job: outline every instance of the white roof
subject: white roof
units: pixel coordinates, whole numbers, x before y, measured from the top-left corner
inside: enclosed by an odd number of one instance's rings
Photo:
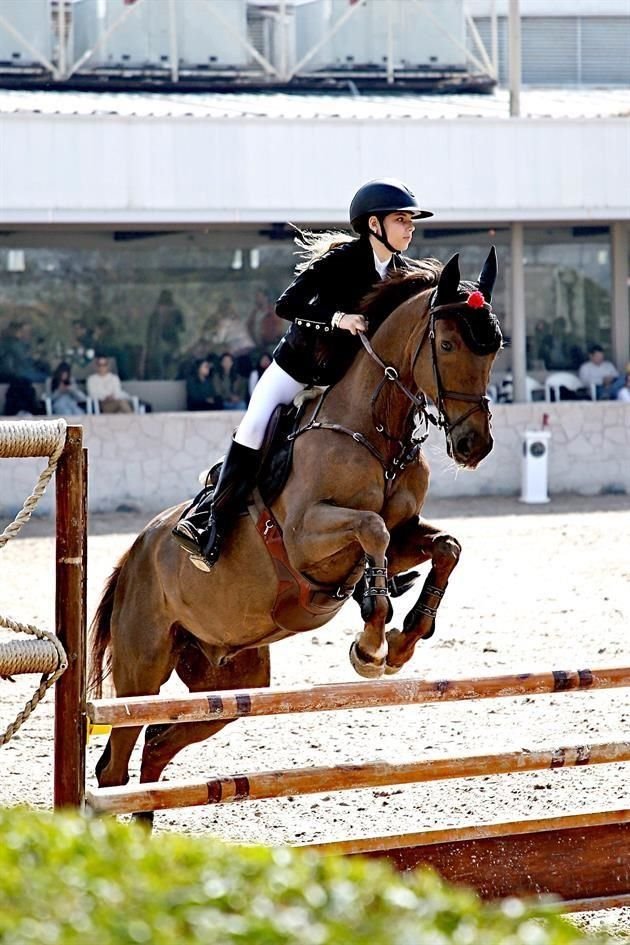
[[[630,220],[628,173],[630,163],[630,89],[580,92],[526,92],[523,96],[524,117],[508,119],[505,92],[489,96],[344,96],[263,94],[191,95],[25,92],[0,92],[0,224],[14,226],[60,225],[177,227],[278,222],[345,223],[350,196],[361,182],[380,176],[396,176],[408,182],[435,215],[435,224],[493,224],[511,221],[593,221]]]
[[[0,114],[25,113],[48,115],[109,115],[147,118],[182,117],[213,118],[257,118],[279,120],[313,120],[319,118],[361,121],[392,118],[405,119],[509,118],[509,96],[507,90],[500,89],[491,94],[414,95],[402,93],[349,95],[333,94],[291,94],[276,92],[201,93],[182,94],[0,90]],[[536,89],[521,91],[521,117],[561,119],[571,118],[630,117],[630,88]]]

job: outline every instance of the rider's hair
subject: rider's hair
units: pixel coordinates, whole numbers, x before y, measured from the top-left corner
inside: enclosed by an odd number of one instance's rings
[[[309,268],[313,263],[331,250],[348,242],[353,242],[357,239],[344,231],[331,230],[316,232],[305,230],[301,230],[294,226],[296,232],[295,243],[298,248],[296,255],[302,257],[295,270],[299,274]]]

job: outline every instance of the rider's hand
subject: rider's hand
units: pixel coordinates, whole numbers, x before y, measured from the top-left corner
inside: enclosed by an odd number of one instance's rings
[[[368,326],[366,320],[363,315],[355,314],[345,313],[339,321],[338,326],[341,329],[349,331],[354,335],[365,332]]]

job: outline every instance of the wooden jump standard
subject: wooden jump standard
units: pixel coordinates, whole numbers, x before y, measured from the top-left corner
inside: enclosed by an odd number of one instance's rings
[[[321,852],[386,857],[402,870],[424,864],[433,865],[447,879],[472,885],[486,898],[553,893],[563,899],[563,908],[581,910],[630,904],[630,810],[617,810],[511,823],[452,829],[312,846]],[[446,680],[409,679],[337,684],[289,690],[262,689],[200,693],[179,697],[134,697],[87,702],[87,715],[94,724],[132,726],[336,710],[616,688],[630,686],[630,668],[616,668]],[[202,782],[176,781],[97,789],[87,793],[87,802],[95,811],[116,814],[409,783],[617,762],[630,761],[630,742],[623,742],[537,751],[519,751],[493,755],[428,760],[403,764],[366,764],[249,773]]]

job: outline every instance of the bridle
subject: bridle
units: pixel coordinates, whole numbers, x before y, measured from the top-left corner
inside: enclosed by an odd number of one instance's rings
[[[438,420],[435,424],[444,430],[447,441],[452,445],[452,433],[455,428],[479,410],[490,418],[489,398],[484,394],[478,395],[448,390],[443,385],[439,368],[439,362],[437,357],[435,323],[439,319],[450,317],[465,304],[460,301],[430,307],[428,331],[431,346],[433,370],[437,393],[437,400]],[[451,399],[470,403],[472,407],[450,424],[443,401]],[[488,312],[492,311],[491,305],[485,301],[481,307]],[[412,366],[412,372],[415,365],[415,361],[424,342],[424,338],[414,358]]]
[[[310,421],[289,435],[288,439],[293,440],[312,429],[324,429],[349,435],[372,453],[382,465],[389,488],[398,474],[415,458],[429,435],[429,425],[444,430],[446,441],[453,450],[452,435],[456,428],[478,410],[490,417],[489,398],[484,395],[478,395],[446,389],[442,382],[436,348],[435,321],[448,317],[467,303],[460,301],[436,306],[431,304],[427,325],[419,341],[413,356],[411,368],[412,376],[418,358],[428,339],[431,345],[432,364],[437,394],[436,407],[438,416],[430,410],[430,402],[423,391],[414,394],[400,379],[399,372],[395,367],[384,362],[374,350],[368,338],[361,332],[360,339],[367,354],[383,370],[383,376],[375,388],[370,401],[374,429],[387,440],[398,443],[399,448],[397,454],[391,461],[364,435],[340,424],[316,419],[331,388],[327,389],[322,395]],[[401,439],[388,432],[377,416],[377,402],[384,387],[390,383],[397,387],[410,403],[411,407],[407,415],[406,432]],[[471,403],[470,409],[451,423],[445,405],[447,400],[455,400]],[[484,309],[491,312],[491,305],[484,303]],[[414,410],[418,416],[418,423],[414,423]],[[419,432],[423,423],[425,432]]]

